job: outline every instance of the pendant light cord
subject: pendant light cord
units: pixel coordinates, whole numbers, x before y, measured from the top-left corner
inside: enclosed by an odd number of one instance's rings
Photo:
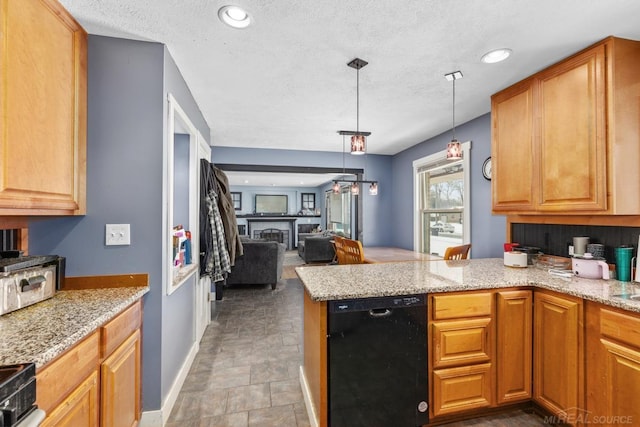
[[[457,139],[455,137],[455,77],[453,80],[453,105],[452,112],[453,110],[452,117],[452,122],[453,140]]]
[[[345,135],[342,135],[342,154],[343,172],[343,178],[344,180],[345,170]]]
[[[359,131],[359,69],[361,68],[357,68],[357,118],[356,135]]]

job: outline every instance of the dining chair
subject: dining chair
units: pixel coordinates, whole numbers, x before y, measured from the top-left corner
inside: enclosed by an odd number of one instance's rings
[[[339,258],[339,264],[360,264],[364,263],[364,251],[361,242],[357,240],[349,239],[344,239],[342,251],[343,255],[342,263]]]
[[[446,248],[444,256],[444,260],[460,260],[467,259],[468,253],[471,247],[471,244],[464,245],[456,246]]]
[[[335,235],[332,240],[334,245],[335,255],[335,260],[336,260],[338,264],[345,264],[344,257],[344,242],[345,238]]]

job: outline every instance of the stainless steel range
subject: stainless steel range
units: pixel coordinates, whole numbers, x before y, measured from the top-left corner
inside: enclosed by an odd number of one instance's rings
[[[23,256],[17,251],[0,252],[0,315],[8,313],[44,300],[53,297],[57,289],[59,289],[64,278],[65,259],[56,255],[32,256]]]

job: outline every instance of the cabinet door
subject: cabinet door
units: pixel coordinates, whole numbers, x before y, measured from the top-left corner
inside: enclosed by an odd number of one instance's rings
[[[537,291],[534,297],[534,399],[542,406],[554,414],[566,416],[570,419],[576,419],[577,413],[583,407],[583,361],[582,304],[581,300],[559,297],[545,292]]]
[[[524,291],[506,291],[497,293],[496,319],[497,337],[496,367],[497,383],[497,403],[502,404],[531,399],[532,353],[532,291],[522,290]]]
[[[539,185],[540,191],[539,210],[544,211],[602,211],[607,209],[606,154],[605,86],[605,45],[599,45],[548,69],[539,75],[539,119],[540,135],[539,139],[541,167]]]
[[[141,412],[140,403],[140,333],[138,329],[104,361],[101,367],[101,427],[119,427],[134,426],[139,422]]]
[[[3,45],[0,55],[0,102],[2,106],[0,123],[0,215],[81,214],[85,213],[86,127],[86,94],[87,56],[86,33],[56,0],[0,0],[2,15],[0,21]]]
[[[586,371],[587,394],[586,401],[588,414],[608,417],[613,424],[630,425],[640,420],[640,406],[637,401],[640,394],[640,317],[627,312],[618,312],[595,303],[587,303],[587,346],[588,350]]]
[[[494,212],[506,212],[531,211],[535,209],[534,192],[538,165],[537,158],[534,152],[533,114],[533,88],[531,80],[527,80],[492,96],[492,196]]]
[[[95,371],[83,382],[63,401],[52,411],[42,423],[42,427],[94,427],[98,425],[99,414],[98,399],[98,373]]]

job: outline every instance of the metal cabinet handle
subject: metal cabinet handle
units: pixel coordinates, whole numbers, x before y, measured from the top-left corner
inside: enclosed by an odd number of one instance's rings
[[[46,277],[43,275],[34,276],[29,278],[24,278],[20,281],[21,291],[24,292],[40,288],[45,281],[46,283]]]

